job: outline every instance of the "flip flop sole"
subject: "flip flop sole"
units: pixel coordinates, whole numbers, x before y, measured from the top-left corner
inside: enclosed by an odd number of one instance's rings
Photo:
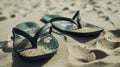
[[[48,33],[41,34],[45,31],[42,29],[47,28],[47,24],[43,27],[41,28],[36,24],[32,22],[26,22],[24,23],[19,24],[14,28],[13,29],[13,36],[14,34],[13,43],[15,52],[20,56],[25,59],[32,60],[46,59],[45,58],[51,57],[56,53],[58,48],[58,44],[57,40],[52,34]],[[50,41],[47,41],[45,43],[45,40],[48,36],[49,38],[50,39],[46,39]],[[36,48],[32,47],[36,44],[37,44],[37,47]],[[28,48],[28,45],[32,45],[30,46]],[[34,52],[37,51],[36,53]],[[39,53],[38,51],[39,49]],[[32,34],[34,35],[31,35]],[[25,54],[26,53],[28,54]],[[34,54],[31,54],[32,53]]]
[[[55,28],[57,30],[62,32],[68,34],[76,36],[81,36],[85,37],[92,36],[98,36],[103,30],[103,29],[97,26],[90,24],[86,23],[85,25],[83,24],[81,24],[82,28],[86,27],[92,29],[93,29],[93,31],[89,31],[88,33],[88,31],[84,32],[80,30],[78,32],[74,31],[79,28],[77,26],[72,19],[63,17],[56,15],[45,15],[42,19],[41,17],[41,21],[44,23],[51,23],[54,29]]]

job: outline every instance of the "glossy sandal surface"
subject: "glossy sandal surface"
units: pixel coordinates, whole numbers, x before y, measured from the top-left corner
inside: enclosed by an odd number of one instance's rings
[[[54,28],[62,32],[76,36],[96,36],[100,34],[103,30],[103,29],[97,26],[87,23],[84,24],[80,23],[81,18],[79,16],[79,11],[77,11],[75,15],[71,18],[68,18],[57,15],[45,15],[41,20],[42,22],[47,23],[51,23]],[[87,30],[88,29],[90,30]]]
[[[22,57],[25,59],[32,60],[44,59],[52,56],[55,54],[58,48],[58,43],[55,37],[51,34],[52,30],[51,25],[50,23],[47,24],[41,28],[35,23],[31,22],[27,22],[19,24],[17,26],[13,28],[13,36],[14,34],[13,43],[15,51],[16,52]],[[26,50],[27,50],[31,53],[32,52],[28,50],[30,50],[39,49],[37,48],[42,47],[46,48],[43,50],[47,49],[51,51],[50,52],[39,54],[39,53],[33,56],[25,56],[22,54],[20,53],[22,52]],[[43,41],[47,38],[50,38],[48,39],[49,41],[50,42],[46,41],[48,42]],[[49,31],[47,31],[45,30],[49,29]]]

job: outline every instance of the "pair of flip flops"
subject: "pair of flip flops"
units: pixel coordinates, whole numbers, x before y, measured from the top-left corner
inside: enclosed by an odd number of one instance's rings
[[[13,42],[14,48],[17,54],[24,58],[29,60],[33,60],[44,59],[52,56],[56,53],[59,46],[58,43],[57,39],[51,34],[52,30],[52,27],[59,31],[69,34],[77,36],[95,36],[100,34],[103,30],[103,29],[97,26],[90,24],[86,23],[88,24],[83,24],[79,23],[81,18],[79,16],[79,11],[77,11],[75,15],[74,15],[72,19],[70,18],[63,17],[58,15],[46,15],[41,18],[41,22],[42,21],[47,24],[46,25],[40,28],[36,23],[32,22],[27,22],[19,24],[15,27],[13,29]],[[87,31],[82,30],[83,28],[86,29],[86,28],[90,28],[90,32],[89,30]]]

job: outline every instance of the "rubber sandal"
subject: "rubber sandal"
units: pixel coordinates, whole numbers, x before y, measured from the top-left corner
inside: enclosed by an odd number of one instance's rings
[[[51,34],[52,30],[51,24],[49,23],[44,26],[41,28],[36,24],[32,22],[24,22],[26,23],[21,23],[17,25],[17,26],[13,28],[12,33],[13,31],[13,41],[14,49],[17,54],[23,58],[28,60],[32,60],[45,59],[53,56],[56,52],[58,48],[58,42],[55,37]]]
[[[88,23],[82,24],[80,22],[81,18],[80,17],[79,12],[78,10],[72,18],[68,18],[57,15],[46,15],[41,18],[41,21],[45,23],[51,23],[53,27],[54,28],[62,32],[76,36],[85,36],[83,37],[88,36],[96,36],[100,34],[103,30],[103,29],[99,27]],[[87,30],[88,29],[90,30]]]

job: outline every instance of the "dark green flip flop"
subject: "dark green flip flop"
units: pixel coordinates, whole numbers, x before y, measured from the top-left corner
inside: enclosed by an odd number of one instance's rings
[[[96,36],[100,34],[103,30],[103,29],[97,26],[87,23],[85,24],[81,24],[80,22],[81,18],[79,16],[79,11],[77,11],[75,15],[71,18],[68,18],[57,15],[46,15],[41,18],[41,21],[45,23],[51,23],[53,27],[54,28],[62,32],[76,36],[81,36],[85,37],[86,36]]]
[[[41,28],[36,24],[32,22],[27,22],[19,24],[15,27],[14,27],[12,31],[13,31],[13,41],[14,49],[17,54],[25,59],[29,60],[33,60],[44,59],[50,57],[51,57],[55,54],[57,50],[59,45],[58,46],[58,42],[55,37],[51,34],[52,30],[51,24],[49,23],[45,25],[45,26]]]

